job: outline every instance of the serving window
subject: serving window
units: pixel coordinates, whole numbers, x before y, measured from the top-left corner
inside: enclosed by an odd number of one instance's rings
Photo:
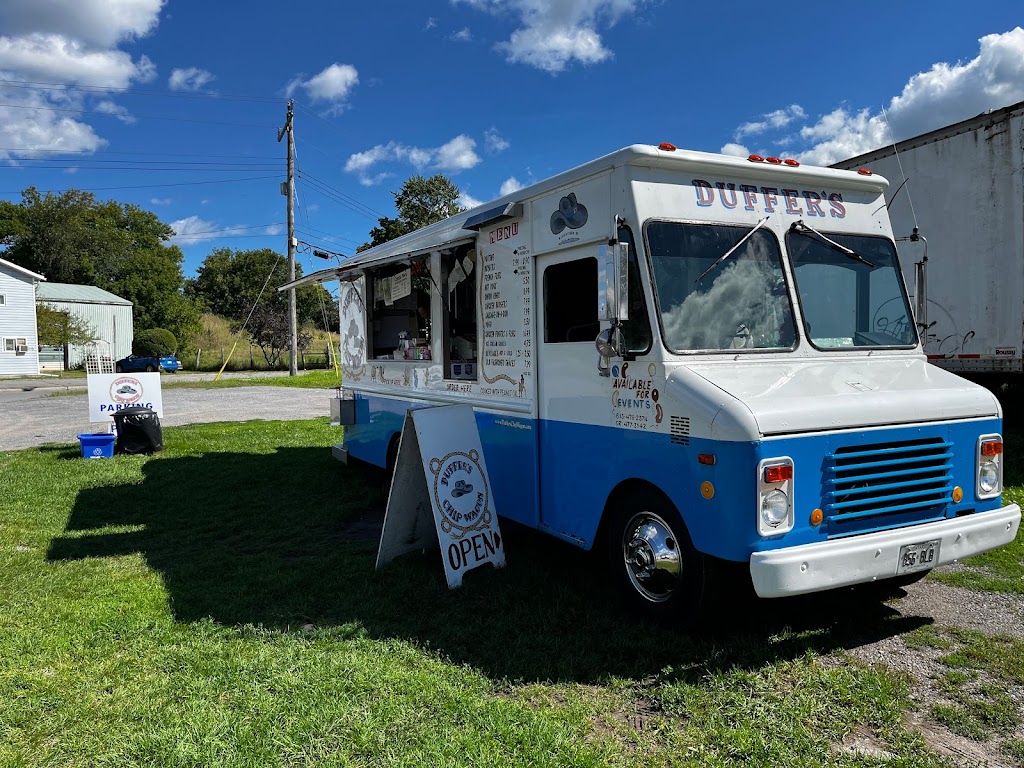
[[[431,283],[428,263],[425,258],[406,263],[382,267],[372,273],[372,307],[371,318],[372,360],[430,360],[431,306]]]
[[[476,250],[468,245],[450,252],[441,252],[441,258],[444,344],[443,348],[445,379],[477,380],[478,327],[477,296],[477,285],[478,275]]]

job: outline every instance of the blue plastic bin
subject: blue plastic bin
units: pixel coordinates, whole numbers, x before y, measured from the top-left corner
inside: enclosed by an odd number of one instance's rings
[[[104,433],[98,433],[96,434],[80,434],[77,436],[81,444],[82,456],[87,459],[106,458],[112,458],[114,454],[115,435]]]

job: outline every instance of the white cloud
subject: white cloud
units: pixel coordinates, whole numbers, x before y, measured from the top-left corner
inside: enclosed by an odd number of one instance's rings
[[[4,0],[0,5],[0,27],[5,35],[16,37],[38,34],[50,34],[75,39],[90,47],[109,48],[119,42],[143,37],[154,30],[159,20],[159,13],[166,0],[45,0]]]
[[[496,153],[509,149],[510,143],[499,134],[496,128],[492,127],[485,131],[485,146],[487,150],[492,153]]]
[[[728,143],[720,149],[721,154],[742,157],[746,157],[751,154],[747,147],[741,144],[733,143]]]
[[[20,38],[0,37],[0,71],[17,73],[25,79],[109,88],[126,88],[134,81],[146,81],[152,77],[153,63],[145,55],[135,62],[126,52],[114,50],[90,50],[78,41],[53,34],[34,34]]]
[[[265,227],[264,234],[274,236],[281,234],[285,231],[285,225],[281,224],[276,224]]]
[[[172,204],[173,200],[169,198],[157,198],[155,197],[150,200],[151,205],[164,206]]]
[[[604,44],[599,30],[603,27],[613,27],[624,15],[631,14],[649,0],[453,0],[496,15],[517,17],[521,26],[513,31],[507,41],[498,43],[497,47],[510,63],[522,63],[553,73],[564,71],[574,61],[584,64],[596,64],[611,58],[613,54]]]
[[[326,104],[329,114],[338,114],[345,109],[347,100],[353,88],[359,83],[358,71],[351,65],[334,63],[323,70],[318,74],[307,80],[300,76],[293,79],[286,87],[286,92],[289,97],[298,89],[302,88],[313,102]]]
[[[465,192],[461,192],[457,201],[460,207],[467,209],[472,209],[480,206],[485,202],[477,199]]]
[[[168,85],[171,90],[197,92],[203,90],[215,77],[212,73],[204,69],[193,67],[187,68],[177,68],[172,71],[168,81]]]
[[[222,227],[213,222],[203,219],[195,215],[169,223],[176,234],[169,239],[169,243],[186,246],[234,235],[252,234],[251,228],[240,225],[228,227]],[[268,227],[266,234],[276,234],[268,231],[273,227]]]
[[[455,172],[472,168],[479,164],[480,158],[475,151],[476,141],[463,134],[452,139],[437,150],[436,165],[441,170]]]
[[[427,21],[424,28],[425,30],[429,30],[436,27],[437,23],[436,18],[432,17],[428,17]]]
[[[71,86],[86,85],[101,89],[126,89],[133,84],[152,80],[157,72],[154,63],[144,55],[135,58],[117,47],[119,43],[133,41],[154,31],[164,0],[0,0],[0,79],[20,81],[40,81]],[[126,123],[135,122],[126,109],[113,102],[108,94],[98,91],[85,92],[71,88],[35,92],[0,87],[4,107],[0,107],[0,140],[15,151],[0,151],[0,159],[38,156],[42,150],[65,150],[77,153],[96,151],[107,144],[81,116],[88,111],[114,116]]]
[[[898,95],[890,99],[885,115],[868,107],[853,108],[843,104],[800,128],[798,134],[805,149],[793,152],[794,158],[809,164],[826,165],[864,153],[888,144],[921,134],[1024,99],[1024,29],[1017,27],[1005,33],[986,35],[979,40],[978,55],[965,62],[933,64],[930,68],[911,77]],[[793,135],[776,137],[774,144],[792,150]]]
[[[38,93],[28,92],[18,96],[8,93],[3,94],[4,101],[17,106],[0,106],[0,146],[19,150],[15,152],[0,150],[0,159],[11,162],[15,156],[26,158],[45,156],[54,157],[52,150],[65,150],[70,153],[96,152],[108,143],[96,134],[92,127],[65,113],[49,110],[52,103]]]
[[[762,133],[770,128],[780,129],[788,125],[795,120],[801,120],[806,117],[806,113],[800,105],[795,104],[763,115],[759,121],[749,122],[742,125],[737,129],[736,138],[740,140],[743,136]]]
[[[463,42],[468,42],[472,40],[472,34],[469,27],[464,27],[464,28],[452,34],[450,38],[454,41]]]
[[[475,151],[476,141],[465,135],[459,135],[438,148],[423,148],[392,142],[377,145],[366,151],[350,155],[344,167],[344,171],[359,174],[361,184],[368,186],[378,184],[392,174],[385,173],[370,175],[369,170],[380,163],[409,163],[420,172],[428,167],[451,173],[455,173],[475,167],[482,160]]]
[[[505,180],[502,184],[500,188],[499,196],[504,196],[515,192],[523,188],[524,184],[519,181],[516,177],[512,176]]]
[[[129,125],[133,124],[137,121],[129,112],[126,108],[109,100],[103,100],[94,105],[94,111],[113,116],[118,118],[122,122]]]

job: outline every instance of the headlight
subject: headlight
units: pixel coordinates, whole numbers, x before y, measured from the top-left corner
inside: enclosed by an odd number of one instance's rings
[[[999,468],[996,462],[992,461],[987,461],[980,466],[979,473],[979,487],[983,494],[989,494],[998,488],[999,474]]]
[[[764,524],[772,528],[777,528],[785,522],[788,516],[789,502],[788,497],[782,490],[774,490],[762,497],[761,514]]]
[[[990,499],[998,496],[1002,493],[1003,459],[1003,443],[1000,435],[984,435],[978,439],[976,454],[976,495],[978,499]]]
[[[758,492],[757,525],[759,536],[777,536],[787,532],[793,528],[794,522],[792,503],[794,496],[794,462],[789,456],[763,460],[759,463],[757,484]]]

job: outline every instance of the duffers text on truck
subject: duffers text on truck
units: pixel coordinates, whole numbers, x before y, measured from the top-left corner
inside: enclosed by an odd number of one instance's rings
[[[806,166],[778,158],[734,158],[661,146],[634,145],[377,247],[299,282],[340,279],[341,353],[346,410],[340,459],[392,466],[407,411],[458,402],[473,405],[497,514],[587,549],[603,546],[616,582],[633,606],[657,618],[692,624],[713,599],[723,573],[742,571],[762,598],[794,595],[886,580],[908,584],[936,566],[1007,544],[1018,534],[1020,507],[1002,503],[1003,455],[1001,408],[991,392],[927,363],[903,279],[886,207],[887,181],[879,175]]]

